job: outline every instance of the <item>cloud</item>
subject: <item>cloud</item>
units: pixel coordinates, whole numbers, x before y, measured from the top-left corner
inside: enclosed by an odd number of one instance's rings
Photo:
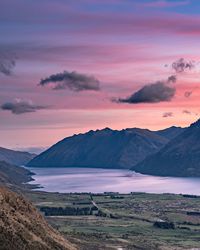
[[[15,58],[9,58],[9,57],[2,54],[0,54],[0,73],[6,75],[6,76],[10,76],[12,74],[13,70],[14,66],[15,68],[16,61],[15,63]]]
[[[162,115],[163,118],[172,117],[173,115],[173,113],[171,112],[167,112],[163,113],[163,117]]]
[[[176,61],[172,63],[172,67],[175,71],[177,73],[182,73],[186,71],[187,70],[192,70],[195,66],[195,65],[194,61],[188,61],[183,58],[181,58]]]
[[[24,101],[20,99],[17,99],[13,102],[7,102],[3,104],[2,103],[1,109],[7,111],[9,111],[14,114],[19,115],[25,113],[36,112],[38,110],[44,109],[48,107],[43,106],[35,105],[31,102],[33,101]]]
[[[53,90],[59,90],[68,89],[76,92],[90,90],[99,91],[100,89],[100,83],[98,79],[97,79],[93,76],[78,73],[74,71],[72,72],[65,71],[62,73],[51,75],[43,80],[42,78],[39,84],[39,85],[44,86],[49,84],[51,85]]]
[[[176,75],[172,75],[168,77],[167,82],[170,83],[176,83],[177,79]]]
[[[179,1],[175,2],[171,2],[166,0],[157,0],[159,1],[154,1],[147,3],[143,4],[143,6],[148,7],[162,8],[169,7],[173,7],[182,6],[190,4],[190,1],[188,0]]]
[[[130,96],[126,98],[113,99],[112,101],[119,103],[127,103],[131,104],[146,103],[157,103],[167,101],[171,101],[173,97],[174,97],[176,92],[176,88],[169,83],[174,83],[176,82],[176,78],[175,76],[171,76],[166,80],[168,81],[159,81],[155,83],[149,84],[146,85],[134,93]]]
[[[190,115],[193,114],[191,112],[187,110],[183,110],[182,113]]]
[[[193,92],[191,91],[186,91],[184,94],[185,97],[188,98],[191,96]]]

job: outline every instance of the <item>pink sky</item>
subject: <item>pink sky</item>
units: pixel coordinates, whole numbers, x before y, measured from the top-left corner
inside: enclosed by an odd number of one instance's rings
[[[200,7],[200,3],[194,0],[189,1],[119,0],[108,1],[92,0],[83,1],[59,0],[42,1],[37,0],[30,3],[26,1],[3,0],[0,12],[0,34],[0,64],[7,64],[14,60],[15,64],[11,69],[11,74],[5,74],[0,67],[0,106],[5,108],[0,109],[0,128],[1,146],[14,148],[19,147],[46,147],[69,135],[99,128],[110,127],[114,129],[120,129],[128,127],[138,127],[156,130],[174,125],[185,126],[198,119],[200,111],[199,107],[200,99],[199,79],[200,69],[199,58],[200,18],[197,11]],[[172,85],[176,90],[175,94],[169,101],[130,103],[117,103],[110,100],[119,98],[126,99],[145,86],[160,81],[165,82],[169,76],[177,74],[177,82]],[[43,86],[38,85],[41,80],[65,71],[70,72],[74,71],[87,77],[92,76],[100,82],[100,90],[75,91],[66,86],[61,90],[52,90],[49,85]],[[184,72],[176,74],[171,64],[183,57],[187,63],[192,61],[196,67],[190,69],[186,68]],[[19,114],[13,113],[13,106],[20,102],[27,104],[37,112],[23,112]],[[172,116],[163,117],[163,113],[172,113]],[[186,92],[192,93],[189,97],[185,97]],[[62,82],[66,84],[66,79]]]

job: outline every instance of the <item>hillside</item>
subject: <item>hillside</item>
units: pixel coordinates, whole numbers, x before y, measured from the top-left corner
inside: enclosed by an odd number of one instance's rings
[[[24,165],[26,164],[37,155],[33,154],[31,154],[27,152],[16,151],[0,147],[0,161],[4,161],[7,162],[11,164],[18,165]]]
[[[12,250],[16,249],[21,250],[54,250],[52,249],[61,250],[75,250],[75,248],[58,233],[54,229],[50,227],[39,212],[27,201],[21,196],[8,190],[8,189],[0,187],[0,249],[5,250]]]
[[[153,155],[148,157],[143,161],[132,168],[132,169],[141,173],[148,174],[164,176],[193,176],[195,177],[200,176],[200,119],[194,123],[189,127],[182,133],[172,140],[164,147],[160,151]]]
[[[173,126],[165,129],[164,129],[156,131],[154,131],[156,134],[166,138],[166,139],[171,140],[180,134],[184,131],[185,131],[186,128],[179,127]]]
[[[26,183],[32,180],[32,176],[31,178],[32,173],[28,170],[24,168],[13,165],[10,164],[2,161],[0,161],[0,186],[5,186],[14,188],[18,187],[17,188],[21,187],[22,188],[26,186],[25,182]]]
[[[156,152],[166,144],[169,140],[148,130],[135,128],[118,131],[106,128],[102,130],[90,131],[88,133],[76,135],[68,137],[54,145],[50,148],[29,162],[27,166],[34,167],[85,167],[108,168],[129,168],[142,160],[147,156]]]

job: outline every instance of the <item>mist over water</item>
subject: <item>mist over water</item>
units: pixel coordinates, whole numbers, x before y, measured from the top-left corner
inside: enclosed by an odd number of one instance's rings
[[[90,192],[94,193],[113,192],[125,193],[136,192],[159,193],[191,194],[200,195],[200,178],[183,178],[167,177],[163,177],[144,175],[127,170],[118,170],[86,168],[28,168],[36,174],[33,177],[35,180],[29,183],[34,184],[40,184],[42,188],[38,188],[41,190],[51,192],[59,192],[63,193],[76,192]]]

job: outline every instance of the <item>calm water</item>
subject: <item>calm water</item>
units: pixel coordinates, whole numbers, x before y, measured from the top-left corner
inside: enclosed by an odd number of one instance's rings
[[[100,169],[78,168],[31,168],[31,171],[35,173],[34,179],[36,180],[30,183],[36,184],[40,184],[43,188],[41,190],[52,192],[90,192],[94,193],[111,192],[117,192],[124,193],[137,192],[160,193],[193,194],[200,195],[200,178],[184,178],[162,177],[151,176],[138,174],[128,170],[110,170]]]

